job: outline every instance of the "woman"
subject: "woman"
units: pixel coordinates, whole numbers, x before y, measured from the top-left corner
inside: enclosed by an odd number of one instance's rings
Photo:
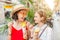
[[[42,10],[40,10],[36,12],[34,16],[35,23],[37,24],[33,29],[33,35],[31,37],[32,40],[51,40],[51,34],[52,30],[46,23],[46,15],[44,11]]]
[[[8,24],[9,28],[8,26],[8,40],[27,40],[27,25],[28,27],[27,22],[25,19],[28,11],[28,8],[25,8],[24,5],[17,5],[13,7],[13,11],[11,16],[13,20],[13,21]]]

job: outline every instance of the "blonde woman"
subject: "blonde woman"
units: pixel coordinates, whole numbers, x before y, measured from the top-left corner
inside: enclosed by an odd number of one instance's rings
[[[46,15],[44,11],[42,10],[40,10],[36,12],[34,16],[34,21],[35,19],[36,27],[35,25],[32,32],[34,34],[31,36],[31,40],[51,40],[51,36],[52,28],[49,27],[46,23]]]

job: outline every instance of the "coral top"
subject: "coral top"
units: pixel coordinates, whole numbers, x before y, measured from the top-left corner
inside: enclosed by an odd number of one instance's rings
[[[23,37],[23,30],[21,29],[19,30],[15,29],[12,25],[12,29],[11,40],[24,40]]]

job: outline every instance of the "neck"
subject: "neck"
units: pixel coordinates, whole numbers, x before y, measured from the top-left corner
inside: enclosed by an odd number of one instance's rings
[[[44,24],[45,23],[39,22],[38,25],[40,27],[42,27]]]
[[[17,21],[19,20],[15,21],[18,23],[16,24],[19,24],[25,21]]]

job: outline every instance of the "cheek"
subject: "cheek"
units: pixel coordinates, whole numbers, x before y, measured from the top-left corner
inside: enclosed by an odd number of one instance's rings
[[[36,18],[34,17],[35,22],[36,20]]]
[[[41,20],[41,18],[39,17],[35,18],[34,17],[35,23],[39,23]]]
[[[18,20],[20,20],[20,21],[24,20],[23,16],[19,15],[21,16],[18,16]]]
[[[35,22],[38,22],[38,18],[34,18]]]
[[[23,17],[20,15],[19,14],[18,19],[21,19]]]
[[[38,21],[39,19],[40,18],[36,17],[33,19]]]

